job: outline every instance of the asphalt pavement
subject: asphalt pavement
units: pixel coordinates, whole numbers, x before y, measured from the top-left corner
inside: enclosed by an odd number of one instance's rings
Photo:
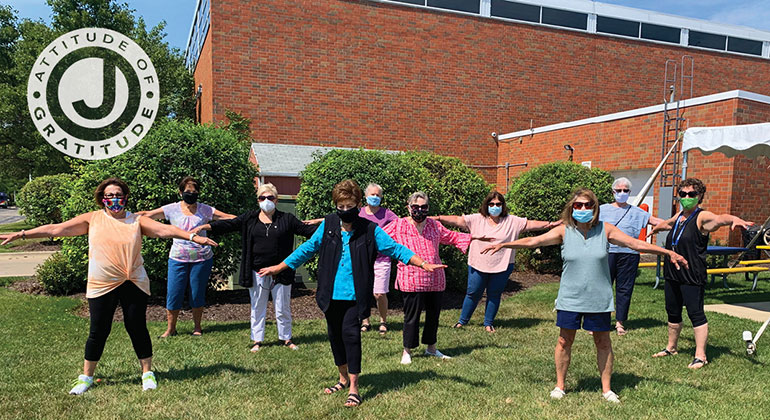
[[[0,208],[0,225],[4,224],[13,223],[23,220],[25,217],[19,214],[18,208],[14,207],[11,207],[7,209]]]

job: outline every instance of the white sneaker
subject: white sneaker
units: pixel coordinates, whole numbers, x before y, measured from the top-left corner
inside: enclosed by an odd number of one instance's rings
[[[78,376],[78,379],[73,382],[73,387],[68,394],[72,395],[80,395],[87,391],[93,384],[93,378],[82,374]]]
[[[154,374],[151,370],[142,375],[142,385],[143,391],[149,390],[153,390],[157,388],[157,382]]]
[[[553,399],[562,399],[565,395],[565,391],[558,387],[555,387],[550,393],[550,397]]]
[[[403,365],[408,365],[412,363],[412,359],[410,354],[403,351],[402,356],[400,363]]]
[[[605,393],[602,394],[603,398],[608,401],[611,402],[616,403],[620,403],[619,397],[614,392],[610,390]]]
[[[443,360],[447,360],[452,358],[451,357],[443,354],[437,348],[435,352],[436,353],[432,353],[427,350],[425,352],[426,355],[433,356],[437,357]]]

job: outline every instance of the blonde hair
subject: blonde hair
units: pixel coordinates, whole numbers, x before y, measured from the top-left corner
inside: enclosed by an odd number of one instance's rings
[[[566,204],[561,215],[561,219],[566,226],[576,227],[576,222],[572,216],[573,205],[577,200],[577,199],[582,197],[588,199],[592,205],[593,217],[589,223],[589,227],[592,228],[599,223],[599,202],[597,197],[592,190],[585,188],[580,188],[574,192],[570,200]]]
[[[275,186],[271,183],[264,183],[266,184],[261,184],[258,188],[257,192],[257,196],[263,195],[261,194],[266,191],[272,193],[277,199],[278,195],[278,192]]]

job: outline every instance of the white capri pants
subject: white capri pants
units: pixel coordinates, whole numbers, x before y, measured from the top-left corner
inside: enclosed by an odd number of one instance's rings
[[[251,308],[250,324],[251,326],[251,340],[258,342],[264,341],[267,306],[270,294],[272,293],[279,339],[284,341],[292,339],[291,293],[291,285],[277,284],[273,285],[273,281],[272,276],[261,277],[255,270],[253,273],[253,286],[249,288]]]

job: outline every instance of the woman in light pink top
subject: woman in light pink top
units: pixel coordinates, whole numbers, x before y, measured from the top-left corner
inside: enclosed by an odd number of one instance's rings
[[[469,231],[473,238],[468,253],[468,286],[460,317],[454,328],[462,327],[468,323],[485,290],[487,295],[484,326],[489,333],[496,332],[493,323],[498,310],[503,290],[514,267],[515,251],[508,248],[505,253],[481,254],[481,250],[490,245],[516,240],[521,232],[546,229],[557,225],[561,222],[534,221],[508,214],[508,210],[503,194],[493,190],[483,201],[479,213],[461,216],[450,216],[442,215],[434,218],[440,222]]]
[[[0,240],[5,244],[17,239],[55,237],[70,237],[88,234],[89,244],[88,278],[86,296],[88,300],[91,326],[85,349],[84,371],[75,382],[70,394],[83,394],[93,383],[94,371],[101,356],[112,325],[113,316],[118,304],[122,307],[125,327],[130,337],[141,366],[143,390],[156,389],[156,378],[151,370],[152,358],[152,347],[145,319],[147,300],[150,293],[149,280],[145,271],[141,254],[142,236],[186,239],[202,245],[217,245],[214,241],[182,230],[174,226],[159,223],[147,218],[129,212],[125,209],[129,193],[128,185],[118,178],[110,178],[100,183],[95,192],[96,203],[102,209],[83,214],[63,223],[42,226],[29,230],[0,235]]]

